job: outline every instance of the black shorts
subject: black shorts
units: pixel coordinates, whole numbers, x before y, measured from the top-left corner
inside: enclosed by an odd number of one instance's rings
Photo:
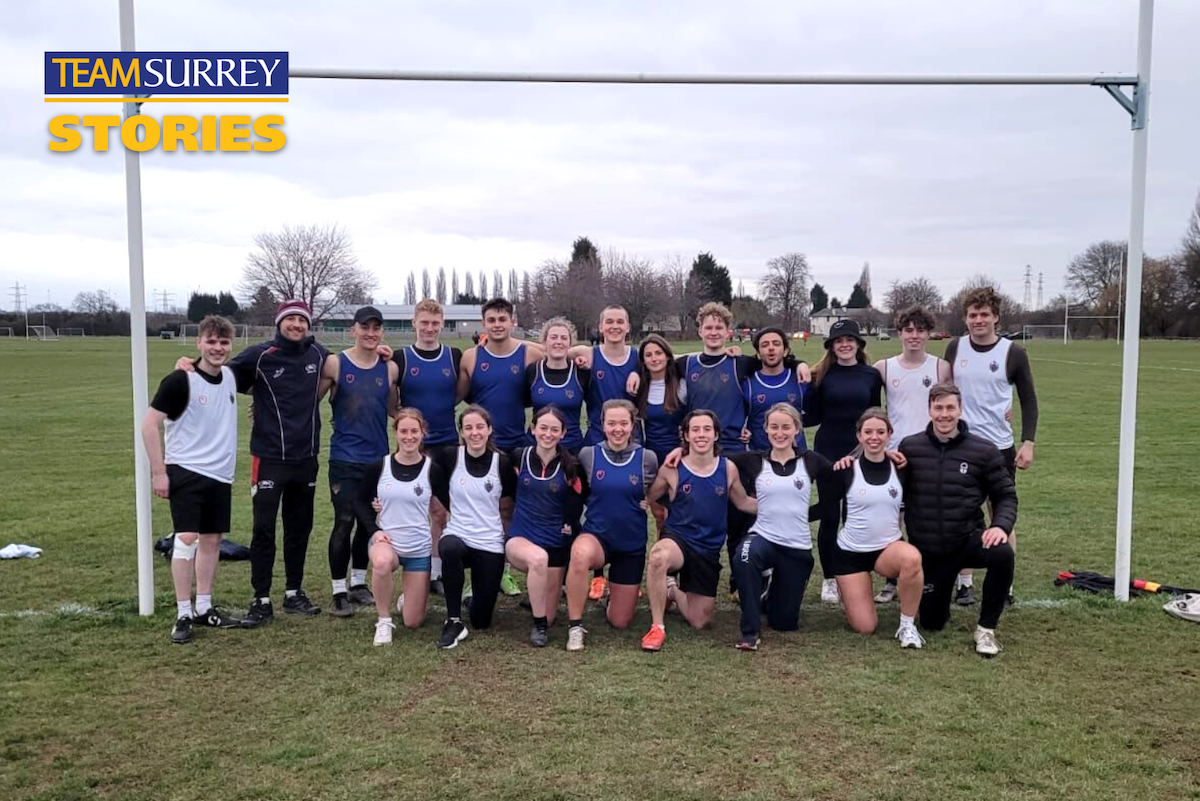
[[[546,552],[548,556],[548,568],[562,568],[568,565],[570,554],[570,545],[565,545],[548,548],[522,535],[514,535],[511,539],[523,539],[540,548]]]
[[[1015,446],[1011,446],[1000,450],[1004,463],[1006,469],[1015,483],[1017,470],[1015,463],[1016,450]]]
[[[231,485],[193,472],[177,465],[168,464],[166,469],[169,482],[169,500],[174,531],[206,534],[224,534],[230,532],[231,510]]]
[[[646,550],[642,549],[632,553],[621,553],[610,551],[604,543],[597,538],[604,552],[604,560],[608,567],[608,581],[613,584],[639,586],[643,578],[646,555]]]
[[[375,465],[371,464],[361,464],[330,460],[328,464],[328,479],[330,488],[331,502],[336,509],[345,508],[353,508],[359,489],[367,474]]]
[[[885,549],[862,552],[847,551],[837,545],[833,559],[834,575],[839,576],[865,572],[872,572],[876,562]]]
[[[708,597],[714,598],[718,595],[719,579],[722,566],[718,555],[711,555],[696,549],[678,535],[666,531],[661,538],[670,540],[678,546],[684,556],[684,563],[679,573],[679,586],[682,591]]]

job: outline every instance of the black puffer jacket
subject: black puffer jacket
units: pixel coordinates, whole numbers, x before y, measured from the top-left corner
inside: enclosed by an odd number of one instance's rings
[[[1001,453],[993,444],[968,432],[967,423],[960,421],[958,434],[946,443],[938,440],[930,423],[924,432],[906,437],[898,447],[908,460],[905,476],[904,504],[907,533],[912,544],[924,552],[943,553],[951,551],[964,540],[985,527],[983,503],[990,499],[993,510],[992,524],[1011,534],[1017,518],[1017,496],[1014,484],[1005,467]]]

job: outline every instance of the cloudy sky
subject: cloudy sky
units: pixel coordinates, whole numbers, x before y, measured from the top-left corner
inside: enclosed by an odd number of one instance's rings
[[[352,234],[359,260],[378,277],[377,299],[399,302],[408,271],[431,268],[524,270],[568,253],[574,237],[657,260],[709,251],[749,288],[773,255],[805,252],[819,282],[844,299],[866,260],[878,295],[891,280],[924,274],[950,293],[969,275],[987,272],[1020,300],[1024,265],[1045,273],[1046,299],[1060,292],[1066,263],[1093,240],[1127,237],[1131,138],[1127,114],[1100,89],[1084,87],[689,87],[457,84],[293,80],[288,105],[148,106],[150,113],[275,113],[283,109],[288,144],[279,153],[150,153],[142,156],[147,292],[167,290],[181,305],[189,292],[234,289],[255,233],[291,223],[338,223]],[[137,8],[137,45],[144,50],[287,50],[293,67],[718,73],[913,72],[1135,72],[1136,0],[849,2],[712,2],[561,4],[478,2],[323,2],[179,4],[141,1]],[[45,50],[118,50],[117,0],[10,4],[0,36],[0,254],[0,307],[11,308],[14,281],[28,286],[29,301],[68,304],[78,291],[101,288],[128,302],[122,151],[49,153],[48,121],[55,113],[117,113],[117,108],[42,103],[42,57]],[[1176,247],[1200,187],[1200,2],[1159,0],[1156,9],[1146,251],[1163,254]]]

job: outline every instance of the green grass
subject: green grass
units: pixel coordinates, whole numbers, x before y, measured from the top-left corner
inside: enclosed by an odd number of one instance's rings
[[[25,542],[46,549],[41,560],[0,563],[0,797],[17,799],[572,798],[828,798],[832,799],[1017,798],[1200,798],[1200,628],[1165,615],[1154,597],[1123,604],[1052,587],[1055,572],[1070,567],[1112,572],[1121,353],[1115,343],[1031,344],[1042,410],[1036,464],[1022,476],[1016,606],[1003,617],[1000,658],[983,662],[970,651],[971,611],[963,611],[919,653],[901,652],[892,640],[895,607],[883,609],[879,634],[861,639],[810,593],[796,635],[767,634],[759,654],[735,652],[736,611],[724,597],[712,629],[693,633],[672,617],[666,651],[646,656],[635,647],[649,617],[643,608],[631,632],[615,632],[590,608],[588,651],[567,655],[560,623],[544,652],[527,648],[528,614],[504,600],[493,632],[476,632],[455,652],[435,651],[441,608],[419,632],[400,632],[392,649],[372,648],[373,617],[282,619],[260,631],[202,632],[188,648],[168,643],[173,607],[167,564],[156,559],[156,616],[137,616],[128,340],[87,339],[48,343],[0,342],[1,542]],[[1193,530],[1200,471],[1200,345],[1154,342],[1143,345],[1133,557],[1135,575],[1181,585],[1200,585],[1200,539]],[[329,602],[325,542],[331,518],[322,474],[306,584],[317,603]],[[248,601],[248,563],[223,563],[217,581],[217,600],[237,611]],[[249,542],[248,459],[240,460],[232,538]],[[187,347],[155,340],[150,361],[154,384]],[[155,502],[156,531],[170,529],[166,505]],[[897,343],[872,343],[872,355],[894,354]],[[55,612],[61,604],[84,604],[92,613]]]

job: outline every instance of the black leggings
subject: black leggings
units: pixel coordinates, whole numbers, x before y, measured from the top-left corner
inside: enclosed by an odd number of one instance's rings
[[[741,633],[746,636],[757,636],[761,631],[763,571],[769,568],[773,570],[766,607],[768,623],[775,631],[793,631],[798,629],[801,602],[813,568],[814,561],[810,550],[784,547],[771,542],[757,534],[749,534],[742,542],[731,560],[731,567],[738,577]]]
[[[472,599],[470,605],[469,619],[472,627],[478,629],[488,628],[491,624],[505,564],[505,554],[471,548],[456,535],[443,535],[439,542],[439,553],[442,560],[442,578],[448,618],[461,618],[462,595],[467,567],[471,569]]]
[[[328,545],[328,556],[331,578],[337,580],[346,579],[348,566],[352,565],[355,570],[366,570],[369,566],[369,555],[370,523],[360,520],[355,509],[355,502],[363,476],[370,466],[333,461],[328,464],[331,499],[334,509],[334,522]]]
[[[922,551],[925,585],[919,611],[919,622],[922,628],[934,631],[943,629],[950,618],[950,606],[956,577],[963,568],[985,568],[987,572],[983,583],[979,625],[988,628],[995,628],[999,622],[1014,575],[1015,556],[1011,546],[1007,543],[984,548],[982,544],[982,532],[976,532],[964,540],[950,552],[933,554]]]
[[[837,550],[837,534],[840,521],[841,503],[838,491],[838,479],[819,479],[817,483],[819,499],[810,512],[810,521],[815,518],[820,521],[817,536],[818,553],[823,579],[836,579],[834,556]]]
[[[276,548],[276,521],[282,505],[283,535],[283,552],[287,590],[299,590],[302,586],[307,549],[313,522],[313,508],[318,465],[316,457],[297,461],[283,462],[256,458],[253,469],[254,480],[252,500],[253,522],[251,545],[251,581],[255,597],[270,597]]]

